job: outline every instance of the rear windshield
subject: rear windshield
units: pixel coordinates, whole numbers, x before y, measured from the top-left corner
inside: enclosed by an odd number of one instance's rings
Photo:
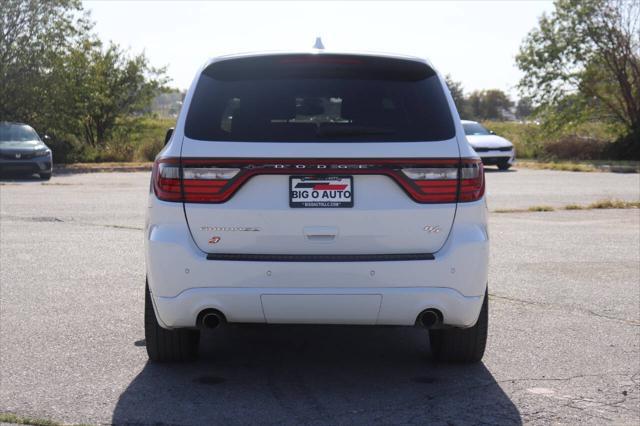
[[[346,141],[436,141],[453,138],[455,132],[447,101],[437,76],[427,65],[412,61],[371,57],[320,54],[316,55],[284,55],[232,60],[215,63],[203,72],[199,80],[189,108],[185,131],[187,137],[200,140],[231,141],[319,142]]]

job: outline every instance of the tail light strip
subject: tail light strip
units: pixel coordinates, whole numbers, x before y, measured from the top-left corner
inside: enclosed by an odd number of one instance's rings
[[[291,159],[231,159],[167,158],[155,161],[153,172],[154,189],[157,197],[165,201],[197,203],[221,203],[229,200],[236,191],[253,176],[266,174],[303,175],[334,175],[338,174],[361,175],[387,175],[402,187],[413,200],[419,203],[448,203],[476,201],[483,196],[485,187],[483,166],[480,160],[472,159],[308,159],[301,160]]]

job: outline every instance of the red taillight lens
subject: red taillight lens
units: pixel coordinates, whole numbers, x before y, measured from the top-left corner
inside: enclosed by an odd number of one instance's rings
[[[224,201],[230,196],[233,186],[231,180],[240,172],[240,168],[235,168],[183,165],[183,180],[184,202],[219,202]]]
[[[402,173],[411,185],[405,187],[416,201],[424,203],[447,203],[475,201],[481,198],[484,192],[484,180],[482,164],[479,160],[456,160],[452,162],[439,164],[435,160],[433,165],[415,168],[403,168]]]
[[[483,163],[479,160],[463,160],[460,171],[460,188],[458,200],[460,202],[466,202],[477,201],[484,195],[485,185]]]
[[[219,202],[227,199],[231,189],[230,181],[239,173],[240,169],[236,168],[202,166],[185,164],[181,165],[178,159],[168,159],[159,161],[154,164],[154,186],[157,198],[166,201],[201,202]]]
[[[155,194],[160,200],[167,201],[182,201],[182,192],[180,174],[180,165],[178,160],[170,159],[155,161],[152,174]]]

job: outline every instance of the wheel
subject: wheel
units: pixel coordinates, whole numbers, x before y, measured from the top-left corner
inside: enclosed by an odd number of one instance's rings
[[[154,310],[149,289],[147,284],[145,290],[145,337],[147,353],[150,360],[156,362],[178,362],[194,360],[197,358],[197,354],[200,334],[199,330],[183,329],[168,330],[163,328],[158,324]]]
[[[47,181],[51,179],[52,173],[50,172],[42,172],[44,173],[39,173],[40,178]]]
[[[488,328],[488,293],[485,292],[483,304],[477,321],[475,325],[469,328],[461,329],[457,328],[443,329],[435,329],[429,331],[432,354],[437,361],[445,362],[466,363],[475,363],[481,361],[485,350]]]
[[[511,166],[507,161],[499,161],[497,165],[498,169],[504,171],[508,170]]]

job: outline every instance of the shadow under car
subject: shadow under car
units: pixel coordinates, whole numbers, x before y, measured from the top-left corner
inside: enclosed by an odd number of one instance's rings
[[[112,418],[112,424],[155,424],[394,424],[417,423],[466,424],[522,424],[518,410],[482,363],[471,365],[449,365],[433,363],[429,353],[428,332],[418,327],[322,326],[274,325],[229,325],[202,333],[199,362],[183,364],[147,364],[120,397]],[[143,347],[144,341],[139,340],[131,343]]]

